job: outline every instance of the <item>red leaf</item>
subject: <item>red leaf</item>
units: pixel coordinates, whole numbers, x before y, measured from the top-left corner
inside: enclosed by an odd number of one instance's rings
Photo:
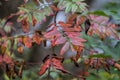
[[[68,32],[74,32],[75,31],[74,28],[63,28],[63,31]]]
[[[57,57],[57,56],[53,54],[53,56],[52,54],[50,59],[50,55],[47,55],[44,60],[43,62],[45,63],[42,65],[40,70],[38,74],[40,75],[40,76],[44,74],[48,68],[52,67],[65,73],[70,73],[64,69],[62,65],[63,59],[62,57]]]
[[[73,38],[81,36],[80,35],[80,33],[78,32],[65,32],[65,34],[67,34],[69,38]]]
[[[76,37],[72,37],[74,38],[70,38],[72,39],[70,40],[73,45],[81,46],[85,46],[83,44],[83,42],[86,42],[86,40],[81,38]]]
[[[12,63],[13,62],[11,58],[9,57],[11,56],[5,55],[4,54],[3,61],[6,62],[8,64]]]
[[[6,55],[0,55],[0,63],[5,62],[7,64],[13,64],[13,62],[10,56]]]
[[[82,38],[76,37],[71,38],[72,40],[80,42],[86,42],[86,40]]]
[[[60,21],[57,23],[61,25],[59,26],[66,27],[71,27],[72,25],[73,24],[65,23]]]
[[[102,39],[104,39],[108,36],[112,36],[116,38],[117,39],[119,39],[118,32],[113,28],[117,28],[118,27],[114,24],[109,22],[109,18],[104,16],[90,15],[91,24],[90,28],[88,32],[89,35],[96,34]]]
[[[25,3],[29,2],[27,1],[29,0],[24,0]]]
[[[53,66],[55,68],[58,70],[59,70],[65,73],[67,73],[69,72],[65,70],[62,65],[61,60],[56,58],[52,58]]]
[[[42,65],[40,70],[38,74],[41,76],[42,75],[43,75],[50,66],[50,61],[52,60],[48,59],[47,59],[43,65]]]
[[[66,52],[67,52],[70,46],[69,42],[66,42],[62,48],[60,52],[60,55],[62,55]]]
[[[58,30],[56,29],[58,28],[53,28],[53,29],[44,34],[45,39],[46,38],[50,38],[58,34],[60,34]]]
[[[56,44],[59,45],[57,44],[62,44],[66,42],[66,38],[64,37],[60,37],[56,39],[58,40],[55,41],[55,45]]]
[[[84,46],[82,42],[73,40],[71,40],[71,43],[74,45],[80,46]]]

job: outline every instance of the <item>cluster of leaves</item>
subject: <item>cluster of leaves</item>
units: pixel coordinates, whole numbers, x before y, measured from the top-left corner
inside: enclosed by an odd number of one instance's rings
[[[48,69],[48,73],[50,73],[51,67],[64,73],[67,73],[76,76],[76,77],[84,79],[84,77],[79,74],[75,75],[70,72],[69,71],[64,69],[63,65],[63,59],[64,59],[63,55],[69,50],[71,50],[71,52],[75,52],[75,56],[72,56],[71,59],[75,64],[78,68],[79,66],[79,60],[82,59],[81,62],[83,62],[85,66],[86,70],[87,73],[91,68],[96,70],[98,71],[102,66],[105,71],[110,72],[110,66],[113,66],[119,69],[120,69],[120,65],[114,61],[113,57],[105,54],[108,54],[103,51],[103,53],[102,54],[94,50],[93,46],[91,48],[91,46],[87,49],[86,43],[90,41],[84,38],[83,34],[90,37],[94,37],[94,35],[100,37],[100,41],[104,41],[107,37],[113,37],[117,40],[119,40],[119,36],[117,31],[115,30],[119,27],[117,25],[110,22],[110,18],[108,16],[98,15],[95,13],[87,13],[87,6],[84,2],[84,0],[71,0],[73,1],[67,0],[54,0],[57,5],[57,6],[54,5],[54,1],[53,3],[49,1],[43,0],[43,3],[38,0],[32,0],[35,2],[32,2],[28,0],[24,0],[25,4],[20,7],[18,12],[14,14],[10,15],[8,19],[15,15],[19,15],[18,20],[18,22],[21,22],[23,31],[26,34],[14,36],[8,36],[4,33],[11,31],[8,28],[13,28],[8,26],[9,25],[8,21],[7,23],[3,20],[1,21],[0,26],[0,32],[1,36],[0,41],[0,65],[4,64],[10,67],[8,71],[9,71],[8,77],[9,76],[14,76],[16,75],[21,76],[22,74],[23,65],[25,65],[24,61],[22,63],[14,61],[12,58],[14,52],[16,49],[19,53],[23,53],[23,51],[25,47],[30,48],[34,45],[32,44],[35,43],[39,45],[43,42],[50,41],[50,48],[53,48],[59,45],[63,45],[59,53],[55,53],[55,54],[59,54],[57,55],[51,54],[46,56],[46,57],[43,61],[43,63],[40,68],[39,75],[42,76]],[[66,14],[69,14],[66,20],[66,22],[60,21],[57,22],[55,21],[48,26],[48,30],[45,32],[40,31],[36,29],[33,33],[29,33],[30,31],[30,25],[32,24],[33,28],[36,24],[40,24],[46,22],[46,16],[53,16],[55,19],[56,17],[57,12],[61,11],[61,10],[65,11]],[[88,50],[89,52],[88,51],[86,57],[84,57],[83,50]],[[15,72],[15,67],[18,67],[17,64],[19,65],[19,72]],[[6,28],[6,26],[8,30],[4,29]],[[85,74],[89,75],[86,73],[85,73]],[[53,52],[54,53],[54,49]]]
[[[88,11],[87,10],[86,6],[87,7],[86,3],[84,3],[84,0],[71,0],[73,1],[69,0],[62,0],[58,1],[60,0],[55,0],[55,2],[60,2],[58,4],[58,8],[61,9],[65,9],[66,14],[67,13],[72,12],[73,13],[78,12],[79,13]]]
[[[89,16],[91,20],[91,26],[88,34],[91,35],[94,33],[98,35],[98,37],[99,35],[101,39],[103,39],[107,37],[108,36],[112,36],[116,38],[116,39],[120,39],[119,38],[117,31],[114,29],[118,27],[116,25],[109,22],[109,18],[107,17],[101,16],[91,15]]]

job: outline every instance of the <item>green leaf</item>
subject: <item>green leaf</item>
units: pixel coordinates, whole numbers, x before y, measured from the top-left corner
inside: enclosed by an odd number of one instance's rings
[[[72,2],[77,2],[81,0],[79,0],[72,0]]]
[[[23,15],[20,15],[17,20],[19,22],[23,20],[23,19],[27,17],[27,14]]]
[[[13,26],[7,25],[4,27],[5,32],[10,33],[11,31],[11,27]]]
[[[108,15],[103,11],[99,10],[95,10],[97,11],[91,12],[88,13],[93,14],[103,16],[110,16]]]
[[[112,56],[111,55],[101,54],[92,54],[94,55],[90,55],[89,58],[112,58]]]
[[[23,7],[19,7],[17,8],[25,12],[29,13],[29,10]]]
[[[32,15],[30,13],[26,16],[28,16],[28,20],[31,24],[32,22]]]
[[[76,11],[78,7],[76,4],[73,4],[72,6],[72,10],[70,11],[75,12],[76,12]]]
[[[65,13],[71,12],[70,11],[72,7],[71,8],[72,3],[70,2],[69,1],[66,5]]]

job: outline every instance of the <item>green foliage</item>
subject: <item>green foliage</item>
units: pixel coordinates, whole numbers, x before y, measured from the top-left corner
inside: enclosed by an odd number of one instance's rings
[[[89,56],[91,57],[89,58],[113,58],[109,55],[101,54],[94,54]]]
[[[40,22],[44,20],[45,21],[46,20],[46,16],[49,16],[53,14],[53,13],[50,7],[46,5],[45,4],[44,8],[40,8],[40,7],[35,5],[33,2],[30,2],[28,3],[24,6],[19,7],[19,10],[23,11],[24,14],[21,14],[18,19],[18,21],[20,21],[27,17],[28,17],[29,24],[30,23],[32,23],[32,18],[34,15],[35,20],[38,22]],[[43,4],[44,6],[44,3]],[[42,6],[41,5],[41,7],[42,7]]]
[[[86,6],[87,8],[87,4],[83,2],[85,0],[71,0],[73,1],[69,0],[60,0],[58,4],[58,6],[60,9],[64,9],[65,7],[65,11],[66,13],[73,12],[71,13],[79,12],[80,13],[88,11],[87,10]]]
[[[116,16],[120,16],[120,9],[119,8],[120,2],[119,1],[117,2],[110,2],[103,7],[103,9],[105,12],[106,13],[109,15],[111,15],[117,20],[119,20],[120,18]]]

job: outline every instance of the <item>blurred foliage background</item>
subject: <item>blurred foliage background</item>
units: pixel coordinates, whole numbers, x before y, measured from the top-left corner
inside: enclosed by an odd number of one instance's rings
[[[106,39],[102,41],[97,37],[96,36],[90,37],[83,33],[83,37],[89,42],[85,43],[86,48],[88,48],[88,49],[92,47],[93,48],[98,48],[103,50],[106,54],[110,55],[116,60],[120,60],[120,41],[116,40],[112,38],[106,38]],[[38,73],[40,66],[35,64],[28,64],[30,65],[26,65],[23,70],[22,78],[17,77],[14,79],[9,79],[6,74],[3,75],[5,79],[3,80],[48,80],[48,76],[46,75],[49,73],[45,73],[43,76],[39,76]],[[112,22],[118,24],[120,27],[120,11],[119,4],[120,6],[120,1],[118,0],[118,2],[109,2],[104,5],[102,5],[101,9],[93,11],[95,13],[93,14],[106,15],[111,15],[113,18]],[[90,74],[86,76],[86,80],[97,80],[95,79],[100,80],[120,80],[120,71],[113,67],[111,67],[110,73],[106,72],[102,69],[97,72],[96,70],[89,70]],[[78,78],[74,77],[74,76],[62,73],[53,69],[51,69],[50,78],[49,76],[50,80],[81,80]],[[77,71],[74,70],[80,70],[76,67],[75,67],[73,63],[71,63],[70,59],[66,59],[68,60],[65,60],[63,64],[65,68],[66,69],[67,69],[73,73]],[[30,50],[26,49],[25,53],[22,55],[16,54],[16,59],[20,60],[24,60],[23,59],[27,61],[32,60],[32,56],[30,60],[29,58],[30,54],[28,53],[32,52]],[[66,10],[66,12],[70,12],[68,11]],[[120,32],[120,30],[117,31]],[[119,61],[118,63],[120,63]]]

